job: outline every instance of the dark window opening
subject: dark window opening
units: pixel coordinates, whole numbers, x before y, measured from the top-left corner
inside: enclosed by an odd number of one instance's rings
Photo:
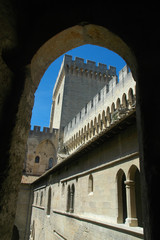
[[[37,155],[35,158],[35,163],[39,163],[40,159],[39,155],[38,157]]]

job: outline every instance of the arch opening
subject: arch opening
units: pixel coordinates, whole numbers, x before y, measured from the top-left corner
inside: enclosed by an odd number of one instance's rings
[[[77,25],[67,29],[59,33],[50,39],[44,44],[41,47],[33,57],[31,63],[31,72],[32,80],[37,87],[43,75],[51,63],[66,52],[72,49],[86,44],[90,44],[100,46],[108,49],[116,53],[122,57],[126,61],[129,66],[131,70],[135,80],[136,80],[137,76],[136,69],[137,71],[137,63],[134,54],[124,41],[116,35],[105,28],[101,26],[92,24],[87,24],[89,25],[81,26]]]
[[[60,55],[73,48],[79,46],[86,44],[91,44],[105,47],[117,53],[126,60],[130,67],[132,71],[135,79],[136,73],[136,62],[135,58],[130,50],[126,44],[122,40],[106,29],[102,27],[94,25],[88,25],[88,28],[86,25],[85,28],[86,32],[84,34],[84,28],[79,26],[74,27],[66,30],[60,33],[51,39],[42,46],[33,58],[31,64],[31,72],[33,81],[37,87],[45,71],[51,63],[60,56]],[[126,180],[125,174],[121,172],[117,180],[119,208],[118,213],[118,223],[124,223],[127,216],[126,199],[125,187],[124,183]],[[66,210],[72,212],[74,211],[74,199],[75,191],[74,186],[69,186],[67,194],[67,206]],[[113,113],[115,109],[115,102],[111,109],[108,107],[105,114],[103,111],[103,121],[110,123],[111,121],[111,112]],[[95,130],[98,134],[99,126],[97,126],[97,118],[94,122],[91,122],[91,127],[90,134],[96,135]],[[80,142],[82,142],[83,128],[80,134],[79,131]],[[74,32],[78,33],[77,38],[73,37],[72,42],[71,40]],[[116,105],[120,108],[120,98]],[[47,215],[50,215],[49,209],[47,206]],[[100,34],[95,35],[95,32],[92,30],[96,30]],[[57,103],[60,104],[61,97]],[[123,99],[126,105],[126,98]],[[113,38],[116,43],[112,43]],[[71,208],[70,208],[72,200],[73,204]],[[76,134],[72,140],[74,141],[76,137],[75,138]],[[123,51],[120,49],[123,45]],[[91,36],[94,38],[91,41]],[[73,194],[73,199],[71,200],[72,196]],[[67,41],[64,43],[65,39]],[[76,119],[75,123],[78,121]],[[101,100],[99,97],[99,101]],[[101,120],[101,118],[98,119]],[[49,194],[48,197],[49,200]]]
[[[125,223],[127,216],[127,206],[126,193],[126,189],[125,185],[126,177],[124,171],[121,169],[120,169],[117,174],[117,190],[118,206],[118,212],[117,223]]]
[[[49,187],[48,194],[47,208],[47,215],[50,216],[51,208],[51,187]]]
[[[136,218],[136,225],[140,227],[143,227],[142,209],[141,189],[140,172],[136,165],[132,165],[129,170],[128,173],[127,182],[126,180],[127,185],[128,185],[132,184],[132,188],[130,188],[129,195],[130,193],[130,197],[132,200],[130,206],[129,205],[130,211],[130,217],[132,218]]]

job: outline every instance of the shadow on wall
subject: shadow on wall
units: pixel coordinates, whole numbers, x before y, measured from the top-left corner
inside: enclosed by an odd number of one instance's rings
[[[19,233],[18,228],[14,225],[13,229],[12,236],[11,240],[19,240]]]

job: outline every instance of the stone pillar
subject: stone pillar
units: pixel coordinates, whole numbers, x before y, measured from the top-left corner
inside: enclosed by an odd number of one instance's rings
[[[127,212],[126,225],[131,226],[133,227],[138,226],[138,220],[136,214],[136,210],[135,193],[135,182],[131,180],[127,180],[126,182],[125,180],[126,187],[126,191],[127,207]]]

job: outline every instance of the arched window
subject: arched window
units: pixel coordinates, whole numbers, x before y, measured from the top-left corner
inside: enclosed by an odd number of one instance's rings
[[[51,187],[49,187],[48,193],[48,197],[47,210],[47,215],[50,215],[51,207]]]
[[[69,184],[67,191],[67,204],[66,211],[72,213],[74,212],[74,208],[75,196],[75,187],[73,183],[71,187],[70,186]]]
[[[40,197],[40,206],[44,205],[43,204],[43,192],[42,190]]]
[[[97,118],[95,116],[94,121],[94,126],[93,131],[93,135],[95,135],[95,130],[97,133]]]
[[[53,158],[49,158],[48,169],[49,167],[49,169],[53,167]]]
[[[88,180],[88,194],[93,193],[93,177],[91,173]]]
[[[106,127],[106,122],[105,111],[103,110],[102,114],[102,118],[103,126]]]
[[[39,155],[38,157],[37,155],[35,158],[35,163],[39,163],[40,159]]]
[[[111,121],[111,117],[110,108],[108,106],[106,112],[107,122],[110,123]]]
[[[132,105],[134,101],[134,97],[133,90],[131,87],[128,92],[128,94],[129,104]]]
[[[120,169],[117,174],[117,191],[118,207],[118,212],[117,223],[125,223],[125,221],[127,217],[127,210],[126,195],[126,191],[125,184],[126,178],[125,174],[122,169]]]
[[[128,106],[126,94],[124,93],[122,97],[122,104],[123,108],[127,108]]]
[[[67,202],[66,211],[69,212],[70,206],[70,184],[67,189]]]
[[[36,200],[36,206],[38,203],[38,193],[37,191]]]
[[[111,113],[113,114],[115,110],[115,103],[113,102],[111,106]]]
[[[119,109],[120,109],[121,106],[120,99],[119,97],[116,102],[116,108]]]
[[[71,195],[70,198],[70,212],[73,213],[74,212],[74,208],[75,194],[75,188],[73,183],[72,185],[70,195]]]

